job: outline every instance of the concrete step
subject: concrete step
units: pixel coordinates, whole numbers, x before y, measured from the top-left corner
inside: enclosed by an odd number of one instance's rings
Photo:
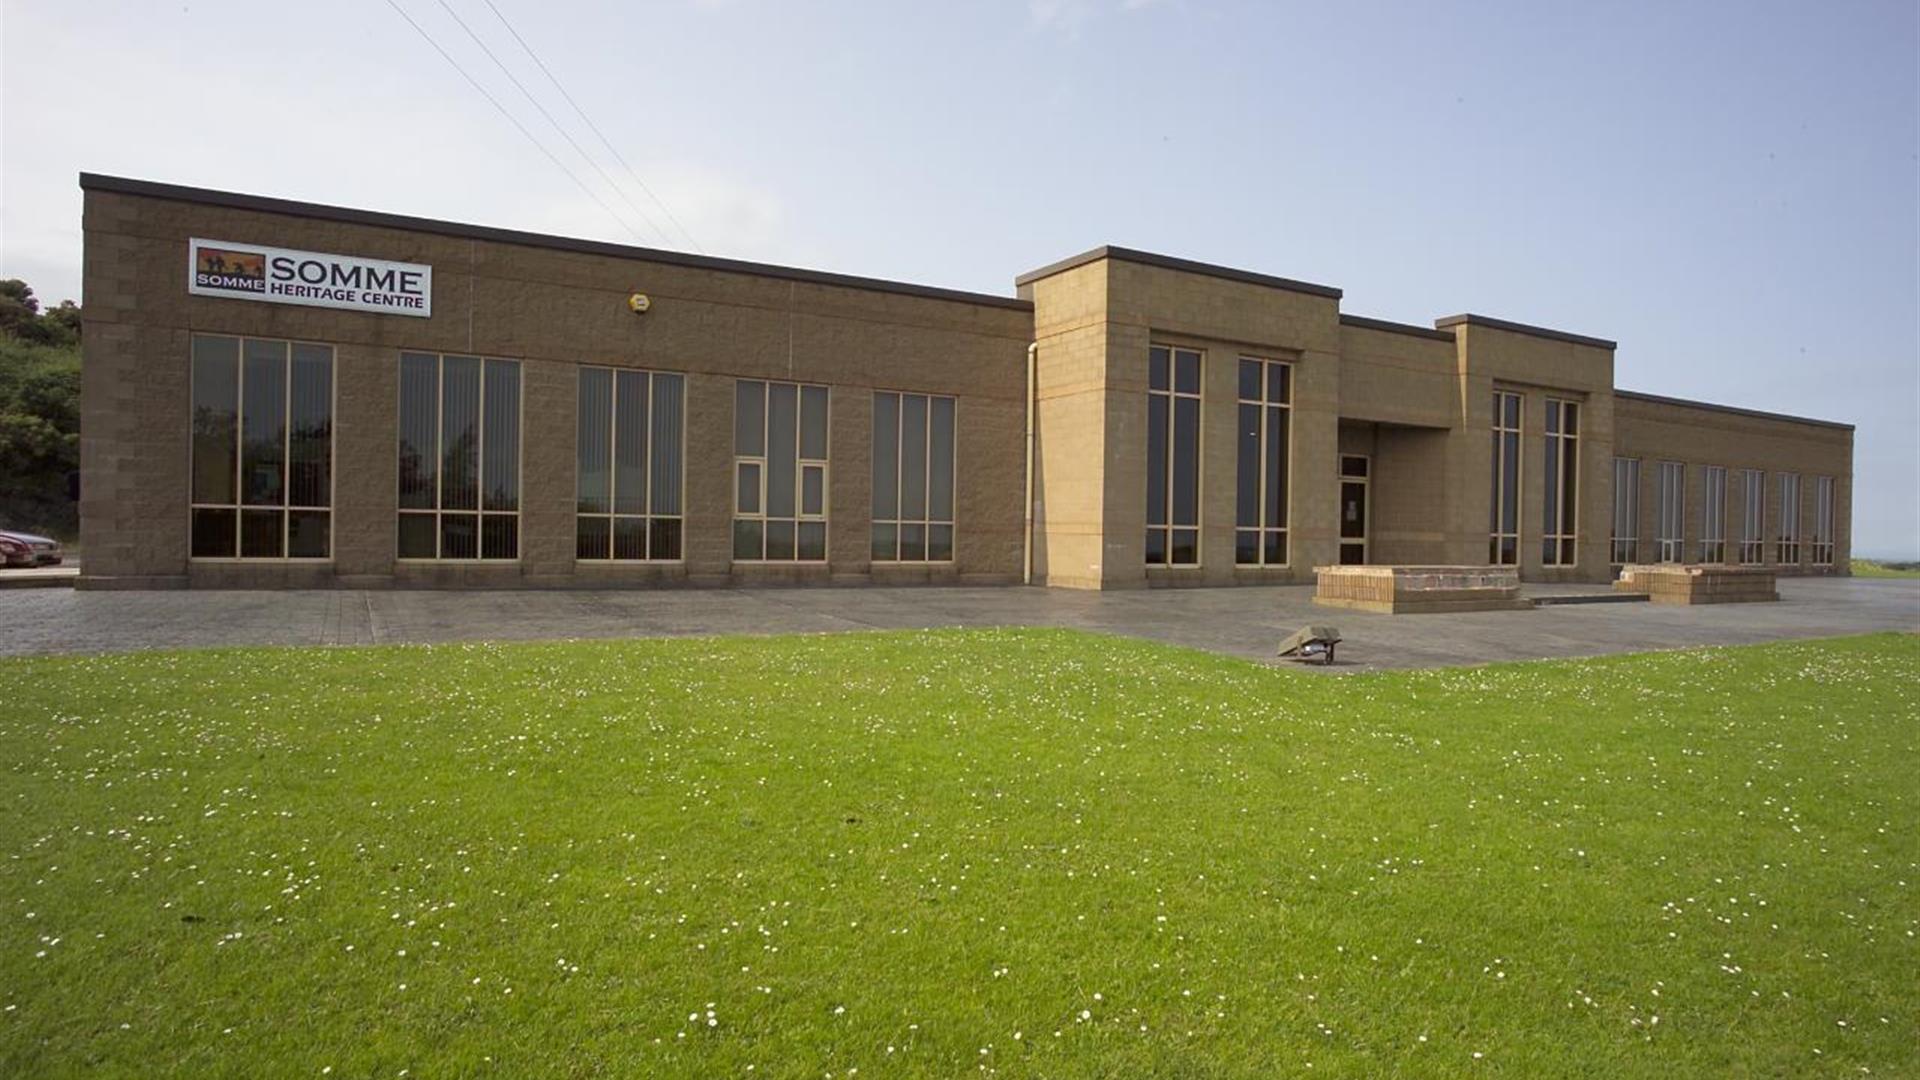
[[[1647,602],[1650,597],[1645,593],[1609,591],[1602,592],[1544,595],[1531,597],[1534,607],[1545,606],[1585,604],[1624,603]]]

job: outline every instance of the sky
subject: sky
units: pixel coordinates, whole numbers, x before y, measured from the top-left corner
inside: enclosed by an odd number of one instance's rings
[[[771,0],[333,0],[327,2],[0,0],[0,276],[26,278],[47,301],[79,296],[81,170],[1010,294],[1015,274],[1107,242],[1343,287],[1345,312],[1417,323],[1465,310],[1617,340],[1616,383],[1623,388],[1855,423],[1854,553],[1920,559],[1920,32],[1914,3],[1207,3],[1200,0],[812,3]],[[611,154],[508,31],[510,24],[619,154]],[[399,14],[412,19],[534,137],[532,142]],[[459,24],[462,20],[540,104],[532,105]]]

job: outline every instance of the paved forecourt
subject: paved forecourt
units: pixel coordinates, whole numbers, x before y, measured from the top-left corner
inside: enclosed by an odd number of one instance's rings
[[[384,643],[825,632],[963,626],[1054,626],[1117,633],[1267,661],[1283,636],[1308,623],[1335,624],[1345,636],[1334,671],[1464,664],[1839,635],[1880,630],[1920,630],[1920,581],[1790,577],[1780,582],[1780,603],[1671,608],[1643,603],[1561,605],[1524,611],[1389,616],[1314,607],[1308,586],[1084,592],[1038,588],[782,588],[614,591],[81,591],[39,588],[0,595],[9,630],[0,640],[0,654],[79,653],[250,645],[350,645]],[[1528,586],[1536,594],[1554,591],[1552,586]]]

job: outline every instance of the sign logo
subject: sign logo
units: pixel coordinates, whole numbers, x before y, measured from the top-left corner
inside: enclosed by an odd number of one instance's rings
[[[264,253],[202,246],[196,253],[195,283],[206,287],[260,293],[266,292],[266,259]]]
[[[420,317],[431,316],[431,266],[197,238],[189,241],[189,294]]]

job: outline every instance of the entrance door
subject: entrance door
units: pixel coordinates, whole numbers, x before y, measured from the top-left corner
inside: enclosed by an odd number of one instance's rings
[[[1339,563],[1343,565],[1358,565],[1367,563],[1369,500],[1369,458],[1364,455],[1341,455],[1339,459],[1340,480],[1339,543]]]

